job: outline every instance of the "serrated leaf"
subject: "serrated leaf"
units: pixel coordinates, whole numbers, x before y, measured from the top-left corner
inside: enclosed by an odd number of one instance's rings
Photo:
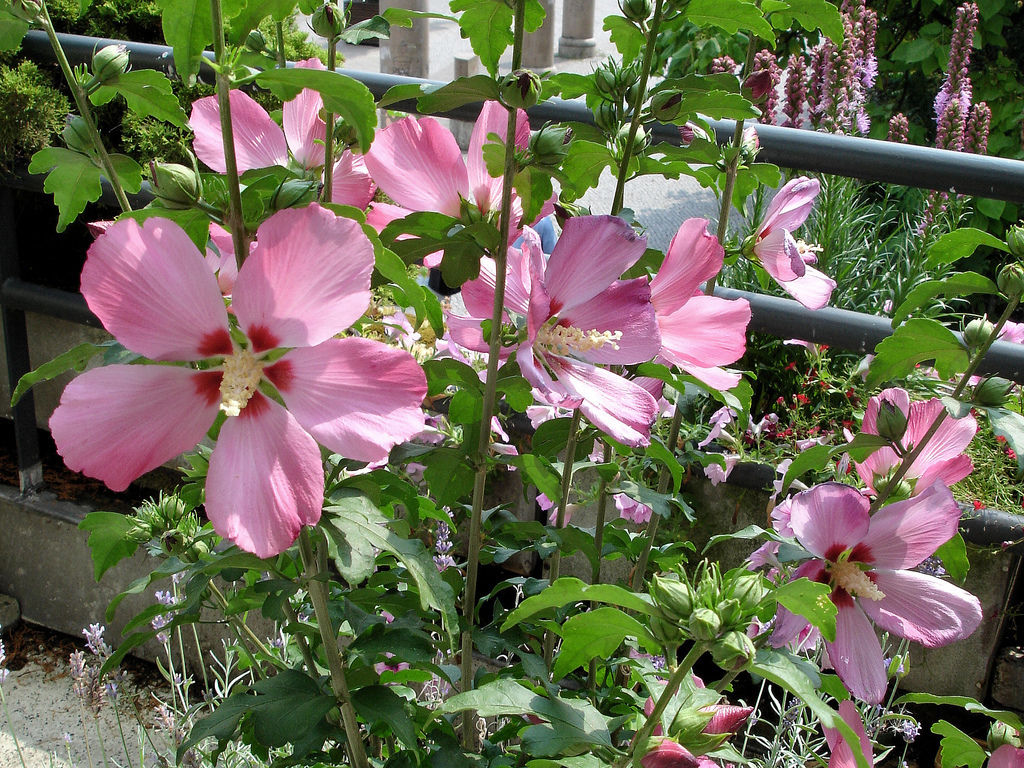
[[[592,142],[578,139],[571,142],[562,166],[563,180],[561,198],[567,202],[575,201],[588,190],[597,186],[604,168],[615,168],[614,156],[606,146]]]
[[[102,192],[100,171],[90,158],[80,153],[61,147],[48,147],[37,152],[33,155],[28,169],[30,173],[48,173],[44,186],[44,191],[51,193],[59,210],[59,214],[56,231],[61,232],[83,212],[87,204],[98,200]]]
[[[622,608],[646,615],[656,615],[657,611],[649,596],[643,593],[636,593],[618,586],[609,584],[588,584],[574,577],[564,577],[558,579],[538,594],[527,598],[507,616],[500,630],[503,632],[544,610],[583,601],[602,603]]]
[[[785,493],[794,480],[809,471],[819,471],[825,467],[832,455],[832,447],[825,445],[815,445],[799,454],[795,457],[784,475],[781,493]]]
[[[242,45],[250,31],[256,28],[261,20],[268,16],[272,17],[276,21],[283,21],[291,15],[295,8],[296,0],[225,0],[222,4],[224,16],[227,20],[228,32],[227,38],[228,42],[234,45]]]
[[[421,457],[419,461],[426,466],[424,478],[436,502],[442,505],[454,504],[465,498],[473,490],[474,472],[462,450],[441,447]]]
[[[609,40],[615,45],[623,59],[627,63],[636,59],[646,43],[644,35],[636,25],[623,17],[616,15],[605,16],[602,28],[610,33]]]
[[[772,44],[775,40],[774,31],[757,5],[746,0],[691,0],[685,11],[686,18],[699,26],[713,26],[732,34],[742,30],[753,33]]]
[[[351,530],[335,525],[333,517],[325,515],[322,519],[322,525],[328,537],[330,555],[339,573],[350,586],[357,586],[367,580],[374,572],[376,565],[376,553],[372,544],[364,537],[359,537]]]
[[[188,83],[198,71],[203,51],[213,43],[213,26],[210,0],[159,0],[162,14],[162,27],[165,40],[172,48],[177,75]]]
[[[551,500],[557,502],[561,495],[561,477],[547,458],[533,453],[529,453],[516,456],[503,457],[507,463],[520,469],[528,482]]]
[[[914,287],[893,314],[892,321],[894,326],[906,318],[909,314],[929,300],[940,296],[955,297],[971,295],[976,293],[995,294],[999,292],[994,282],[987,278],[974,272],[967,272],[951,275],[943,279],[929,280],[919,284]]]
[[[373,726],[383,723],[387,731],[393,733],[401,743],[410,749],[417,749],[418,745],[415,726],[408,713],[406,701],[396,693],[391,687],[383,685],[375,685],[362,688],[352,692],[352,703],[360,717],[368,723],[372,731]]]
[[[90,98],[93,103],[99,105],[107,103],[117,95],[123,96],[130,110],[143,117],[153,117],[181,128],[187,127],[187,116],[172,91],[171,84],[167,77],[157,70],[137,69],[120,74],[113,81],[107,81],[91,94]]]
[[[11,397],[11,406],[16,405],[26,392],[38,383],[50,380],[68,371],[84,372],[88,362],[97,355],[105,352],[109,345],[99,345],[88,343],[83,343],[58,356],[21,377]]]
[[[673,488],[677,489],[681,487],[683,475],[683,467],[671,452],[657,436],[653,435],[651,443],[645,450],[646,456],[659,462],[670,472],[673,482]]]
[[[618,608],[605,606],[570,617],[560,628],[559,633],[563,640],[552,670],[553,679],[558,680],[594,658],[609,658],[626,637],[634,637],[652,653],[657,653],[661,646],[641,623]]]
[[[417,101],[418,110],[422,113],[444,112],[468,104],[498,99],[498,83],[490,76],[484,74],[459,78],[439,87],[432,86],[423,90]]]
[[[94,511],[87,514],[79,524],[78,528],[89,533],[87,543],[90,549],[94,570],[94,578],[98,583],[105,572],[122,560],[133,555],[138,547],[137,543],[128,539],[127,533],[132,526],[132,519],[124,514],[104,511]]]
[[[941,768],[980,768],[988,756],[985,750],[972,738],[945,720],[941,720],[932,726],[931,731],[942,736],[940,744],[941,754]]]
[[[824,0],[785,0],[786,8],[771,14],[770,19],[773,26],[781,31],[788,31],[794,20],[805,30],[812,31],[819,29],[831,40],[837,44],[842,43],[843,33],[843,21],[838,7]]]
[[[498,64],[501,57],[513,42],[513,12],[512,7],[501,0],[451,0],[450,7],[453,12],[460,13],[459,24],[462,37],[469,39],[472,49],[480,58],[483,65],[492,76],[496,76]]]
[[[127,192],[133,194],[138,193],[141,189],[143,168],[134,159],[126,155],[120,154],[110,154],[109,157],[113,168],[123,189]]]
[[[452,386],[471,389],[478,392],[482,391],[482,384],[475,370],[468,365],[452,358],[436,358],[425,362],[423,367],[428,383],[428,394],[435,395],[444,391],[447,387]]]
[[[16,51],[20,46],[23,39],[29,28],[29,23],[14,16],[4,9],[0,9],[0,51]]]
[[[931,269],[939,266],[949,264],[971,255],[982,244],[1008,253],[1007,245],[997,238],[981,230],[967,227],[958,229],[940,236],[931,246],[928,250],[927,268]]]
[[[837,453],[849,453],[851,459],[856,462],[862,462],[872,454],[879,449],[890,445],[889,441],[878,435],[865,432],[859,432],[851,442],[835,448],[831,451],[833,455]]]
[[[962,344],[952,332],[936,321],[920,318],[914,318],[897,328],[892,335],[881,341],[876,347],[876,356],[871,362],[866,382],[869,387],[875,387],[888,380],[902,378],[911,373],[917,364],[932,360],[941,378],[948,379],[966,369],[968,355]]]
[[[340,116],[355,132],[360,151],[365,152],[371,144],[377,122],[376,105],[372,94],[364,84],[340,72],[295,67],[297,68],[267,70],[255,76],[258,83],[267,87],[279,97],[286,100],[294,98],[306,87],[319,93],[323,101],[324,109]]]
[[[378,15],[352,25],[341,32],[340,39],[348,44],[357,45],[369,39],[388,39],[390,35],[390,24],[384,17]]]
[[[837,608],[829,598],[831,587],[827,584],[813,582],[806,578],[800,578],[786,583],[776,589],[774,595],[775,600],[791,612],[802,616],[821,632],[825,639],[831,642],[835,642]]]

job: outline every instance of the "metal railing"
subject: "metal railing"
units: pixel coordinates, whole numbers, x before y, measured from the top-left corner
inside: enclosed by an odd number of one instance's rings
[[[1024,203],[1024,162],[861,138],[758,124],[760,159],[786,168]],[[82,324],[99,325],[80,295],[29,283],[20,279],[9,187],[42,191],[42,177],[22,175],[0,179],[0,230],[7,233],[0,238],[0,291],[9,376],[13,385],[29,368],[24,311],[38,312]],[[719,287],[715,295],[749,300],[753,314],[749,329],[783,338],[795,337],[851,351],[866,352],[893,332],[889,319],[835,308],[810,311],[793,300]],[[34,405],[29,393],[14,410],[22,489],[34,488],[40,476]],[[1024,383],[1024,345],[996,341],[983,362],[981,372],[1000,375]],[[592,113],[580,102],[552,99],[529,110],[530,122],[535,128],[548,121],[593,123]],[[169,46],[127,42],[132,67],[157,69],[173,76],[173,60]],[[442,85],[435,81],[341,69],[343,73],[363,82],[377,98],[397,84]],[[58,36],[72,64],[89,62],[95,49],[119,41],[63,34]],[[32,31],[24,38],[23,53],[38,60],[53,61],[54,54],[44,33]],[[480,104],[469,104],[439,115],[456,119],[473,120],[479,114]],[[733,120],[710,121],[720,144],[731,140],[735,127]],[[680,143],[676,127],[656,124],[652,129],[655,140]],[[391,110],[416,112],[415,100],[389,105]],[[108,185],[100,202],[114,205]],[[136,199],[141,202],[151,199],[146,187]],[[213,71],[205,66],[199,76],[209,76]]]

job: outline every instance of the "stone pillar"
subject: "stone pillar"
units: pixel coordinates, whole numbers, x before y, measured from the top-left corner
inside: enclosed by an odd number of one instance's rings
[[[469,77],[483,73],[482,63],[476,54],[467,54],[454,56],[454,78]],[[450,126],[460,148],[464,151],[468,150],[474,123],[461,120],[450,120]]]
[[[524,67],[535,70],[544,70],[552,67],[554,62],[555,9],[554,0],[540,0],[545,12],[545,18],[541,28],[526,36],[524,43],[522,61]]]
[[[594,38],[595,10],[595,0],[563,0],[562,11],[562,34],[559,40],[558,56],[562,58],[578,59],[590,57],[596,55],[596,42]]]
[[[381,73],[424,78],[429,78],[429,31],[427,19],[420,18],[414,20],[411,28],[392,26],[390,39],[380,41],[380,69]],[[390,7],[398,7],[419,11],[428,11],[427,0],[381,0],[380,7],[381,12]]]

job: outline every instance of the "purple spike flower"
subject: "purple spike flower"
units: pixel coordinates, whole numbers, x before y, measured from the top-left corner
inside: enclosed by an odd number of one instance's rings
[[[987,145],[991,124],[992,113],[986,102],[980,102],[972,108],[967,124],[964,151],[976,154],[987,154]]]
[[[897,113],[889,119],[889,129],[887,137],[888,141],[899,143],[907,143],[909,139],[909,121],[905,114],[901,113]]]
[[[783,125],[787,127],[803,127],[804,121],[804,110],[808,103],[807,84],[807,64],[804,58],[798,55],[789,56],[786,70],[785,85],[785,101],[782,110],[785,117]]]

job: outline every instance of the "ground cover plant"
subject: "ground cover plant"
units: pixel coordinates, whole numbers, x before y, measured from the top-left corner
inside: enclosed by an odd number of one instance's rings
[[[336,4],[166,1],[159,12],[179,77],[189,82],[207,45],[214,49],[215,92],[182,108],[163,74],[128,68],[126,51],[111,45],[74,70],[63,55],[45,0],[18,0],[0,5],[0,43],[13,48],[31,25],[47,32],[76,104],[61,146],[38,151],[29,170],[46,174],[64,228],[109,181],[122,210],[116,220],[95,222],[81,292],[115,341],[78,347],[26,377],[14,398],[37,381],[97,362],[67,386],[49,427],[66,464],[117,489],[184,452],[190,465],[180,487],[124,515],[99,510],[85,520],[97,578],[142,547],[154,557],[154,570],[124,593],[154,592],[155,603],[131,619],[116,650],[88,628],[95,665],[76,659],[76,679],[93,699],[128,651],[153,638],[166,648],[213,612],[234,635],[228,658],[198,696],[200,671],[167,668],[173,691],[164,728],[182,764],[598,766],[662,768],[734,764],[870,766],[886,723],[912,735],[907,703],[956,703],[1000,723],[984,749],[947,721],[936,723],[946,765],[1005,766],[1023,760],[1018,717],[968,700],[896,692],[908,645],[942,646],[970,636],[982,620],[980,601],[937,569],[963,574],[965,564],[952,485],[972,471],[966,451],[981,417],[1021,458],[1024,418],[1007,406],[1010,383],[974,375],[1024,294],[1024,233],[959,228],[928,241],[927,257],[949,270],[910,289],[893,311],[897,326],[866,368],[863,418],[845,440],[805,447],[781,475],[772,529],[749,529],[750,566],[726,570],[680,541],[657,542],[660,521],[687,513],[679,482],[695,466],[727,476],[731,460],[687,439],[702,424],[686,417],[685,399],[697,390],[720,404],[714,428],[750,418],[754,390],[735,366],[745,352],[749,304],[713,295],[727,257],[810,309],[824,308],[841,286],[812,243],[796,237],[821,191],[821,181],[758,162],[756,135],[743,129],[768,107],[763,75],[746,69],[665,79],[652,78],[659,30],[678,19],[771,43],[796,23],[841,44],[843,17],[828,4],[623,0],[622,15],[607,20],[620,56],[589,75],[541,75],[520,68],[523,38],[543,20],[536,0],[454,0],[450,10],[488,73],[438,86],[398,85],[377,102],[363,84],[335,71],[336,40],[378,36],[423,14],[397,9],[351,27]],[[141,188],[142,166],[105,146],[93,110],[116,98],[130,110],[192,130],[194,162],[152,166],[154,203],[134,211],[127,196]],[[719,221],[684,220],[665,254],[647,247],[639,200],[627,209],[631,178],[693,176],[720,196]],[[253,56],[249,40],[264,16],[282,23],[299,7],[329,44],[326,63]],[[404,117],[378,127],[377,109],[412,98],[421,114],[481,102],[468,154],[433,117]],[[992,296],[993,320],[972,319],[960,337],[921,310],[935,297]],[[553,95],[585,98],[595,123],[531,128],[524,110]],[[1006,255],[995,279],[951,267],[983,245]],[[609,167],[617,183],[610,211],[587,211],[577,202]],[[902,384],[926,361],[935,369],[942,397],[920,397]],[[461,291],[461,304],[444,305],[421,282],[423,263]],[[710,139],[706,117],[736,119],[734,140],[721,147]],[[727,239],[733,208],[751,212],[752,231],[735,246]],[[592,566],[590,583],[562,574],[566,558],[580,551]],[[648,129],[653,120],[677,124],[683,143],[654,142]],[[795,479],[834,467],[835,477],[790,494]],[[521,502],[549,507],[548,523],[512,513]],[[260,88],[282,100],[280,122],[253,96]],[[543,566],[512,575],[490,568],[515,558]],[[510,498],[492,494],[514,468],[523,481]],[[256,613],[276,624],[270,640],[252,629]],[[582,527],[577,503],[590,500],[597,523]],[[608,578],[604,561],[627,561],[626,578]],[[758,692],[752,703],[733,700],[743,682]],[[498,66],[511,47],[511,72]],[[511,427],[532,420],[526,437]]]

